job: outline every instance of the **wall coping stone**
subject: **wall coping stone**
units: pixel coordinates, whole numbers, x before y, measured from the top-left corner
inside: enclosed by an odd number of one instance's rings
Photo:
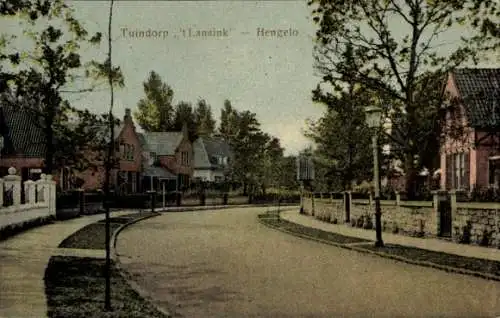
[[[457,202],[457,208],[466,209],[483,209],[500,210],[500,203],[494,202]]]
[[[431,201],[401,201],[400,206],[409,206],[416,207],[414,206],[427,207],[431,207],[433,206],[433,202]]]

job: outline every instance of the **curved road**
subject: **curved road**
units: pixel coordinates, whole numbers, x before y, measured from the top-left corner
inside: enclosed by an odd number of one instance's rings
[[[154,295],[154,300],[163,307],[177,312],[178,316],[189,317],[397,317],[493,317],[500,316],[500,283],[416,266],[309,241],[270,229],[258,223],[257,214],[266,208],[241,208],[229,210],[169,213],[140,222],[124,230],[118,237],[117,248],[123,267],[132,274],[136,282]]]

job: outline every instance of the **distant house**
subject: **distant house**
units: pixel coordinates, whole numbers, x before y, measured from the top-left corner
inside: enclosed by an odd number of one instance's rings
[[[449,107],[446,116],[446,126],[451,127],[462,127],[462,133],[457,136],[448,136],[441,148],[440,154],[441,174],[441,189],[459,189],[468,190],[474,187],[498,187],[500,182],[500,142],[499,138],[500,116],[500,69],[496,68],[466,68],[464,69],[457,69],[449,74],[446,90],[450,96],[450,100],[456,102],[457,107]]]
[[[115,155],[119,160],[118,168],[111,171],[111,185],[117,193],[133,193],[141,191],[142,157],[142,151],[140,139],[131,115],[131,111],[127,108],[122,122],[116,126],[114,131],[115,145]],[[105,178],[105,171],[103,161],[95,162],[96,168],[90,168],[80,173],[76,172],[75,176],[82,178],[84,180],[83,189],[97,189],[102,188]],[[109,130],[107,126],[102,127],[104,137],[109,140]],[[102,153],[102,158],[106,155]]]
[[[144,169],[143,180],[145,189],[161,190],[163,181],[168,183],[168,190],[181,190],[189,187],[193,174],[193,145],[189,139],[187,125],[183,125],[182,131],[159,132],[145,132],[140,135],[142,142],[144,164],[143,165]]]
[[[194,172],[193,177],[196,179],[211,182],[220,182],[225,180],[227,174],[230,170],[231,165],[234,159],[234,157],[229,145],[224,139],[212,137],[200,137],[193,143],[194,153]]]
[[[39,125],[36,125],[31,114],[26,110],[5,105],[0,105],[0,134],[3,140],[0,151],[0,176],[7,175],[7,171],[9,167],[15,167],[24,180],[31,179],[38,179],[44,165],[45,149],[45,140],[43,132]]]

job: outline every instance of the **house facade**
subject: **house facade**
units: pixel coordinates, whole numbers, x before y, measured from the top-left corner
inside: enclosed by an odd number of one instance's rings
[[[168,190],[181,190],[190,186],[193,175],[193,145],[189,139],[187,125],[183,125],[182,131],[159,132],[147,132],[140,135],[143,152],[144,170],[143,180],[146,188],[158,191],[162,189],[164,183],[168,184]]]
[[[193,143],[194,155],[194,169],[193,178],[199,180],[209,182],[220,182],[226,180],[227,176],[230,171],[234,157],[229,145],[224,139],[212,137],[200,137]]]
[[[44,164],[45,148],[46,150],[44,135],[40,127],[33,122],[33,117],[27,111],[22,108],[15,108],[11,106],[4,105],[0,105],[0,135],[2,139],[0,150],[0,175],[7,175],[7,169],[14,166],[21,176],[23,181],[30,179],[38,179],[42,171]]]
[[[440,185],[442,189],[472,190],[474,188],[498,187],[500,182],[500,145],[499,141],[500,109],[500,69],[494,68],[466,69],[457,69],[449,74],[446,89],[450,102],[447,109],[446,118],[446,127],[452,133],[447,133],[445,141],[441,146],[440,155],[441,174]]]
[[[131,115],[131,111],[127,108],[122,122],[116,126],[114,133],[115,141],[115,155],[118,161],[117,168],[111,171],[111,176],[110,183],[115,192],[122,194],[141,192],[142,160],[142,152],[140,139]],[[82,172],[74,172],[74,176],[81,178],[84,182],[82,188],[89,190],[102,189],[105,179],[105,171],[103,161],[96,161],[94,164],[96,168],[92,167]],[[61,171],[62,176],[61,180],[65,180],[64,175],[64,171]],[[107,127],[103,127],[103,131],[107,132]],[[67,171],[66,175],[72,172]],[[89,156],[93,155],[89,153]]]

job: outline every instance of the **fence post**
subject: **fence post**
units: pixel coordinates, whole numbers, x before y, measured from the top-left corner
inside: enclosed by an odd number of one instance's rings
[[[351,191],[344,191],[344,207],[345,223],[349,223],[350,221],[350,215],[352,204],[352,195]]]
[[[312,208],[311,215],[314,216],[315,216],[315,193],[311,192],[312,202]]]
[[[76,190],[78,191],[78,193],[79,209],[79,213],[80,215],[84,215],[85,213],[85,200],[84,189],[80,188]]]
[[[46,191],[48,199],[49,212],[50,214],[55,216],[56,214],[56,183],[53,179],[53,175],[46,175],[46,186],[47,191]]]
[[[14,167],[10,167],[8,170],[9,175],[5,176],[4,179],[5,188],[8,189],[12,189],[13,201],[13,205],[15,206],[19,206],[21,202],[21,177],[16,175],[16,170]]]
[[[36,181],[36,188],[37,198],[37,202],[45,202],[49,199],[44,196],[45,195],[44,193],[45,183],[44,185],[45,178],[45,174],[41,174],[40,177],[40,179]]]
[[[25,199],[25,203],[30,204],[35,204],[36,202],[36,183],[32,180],[28,180],[24,182]]]
[[[0,207],[4,206],[3,205],[4,187],[4,179],[2,178],[0,178]]]
[[[450,215],[451,229],[451,237],[452,239],[456,239],[456,234],[453,228],[453,224],[454,216],[456,216],[457,208],[457,193],[455,189],[453,189],[449,191],[450,197],[450,201],[451,211]]]

